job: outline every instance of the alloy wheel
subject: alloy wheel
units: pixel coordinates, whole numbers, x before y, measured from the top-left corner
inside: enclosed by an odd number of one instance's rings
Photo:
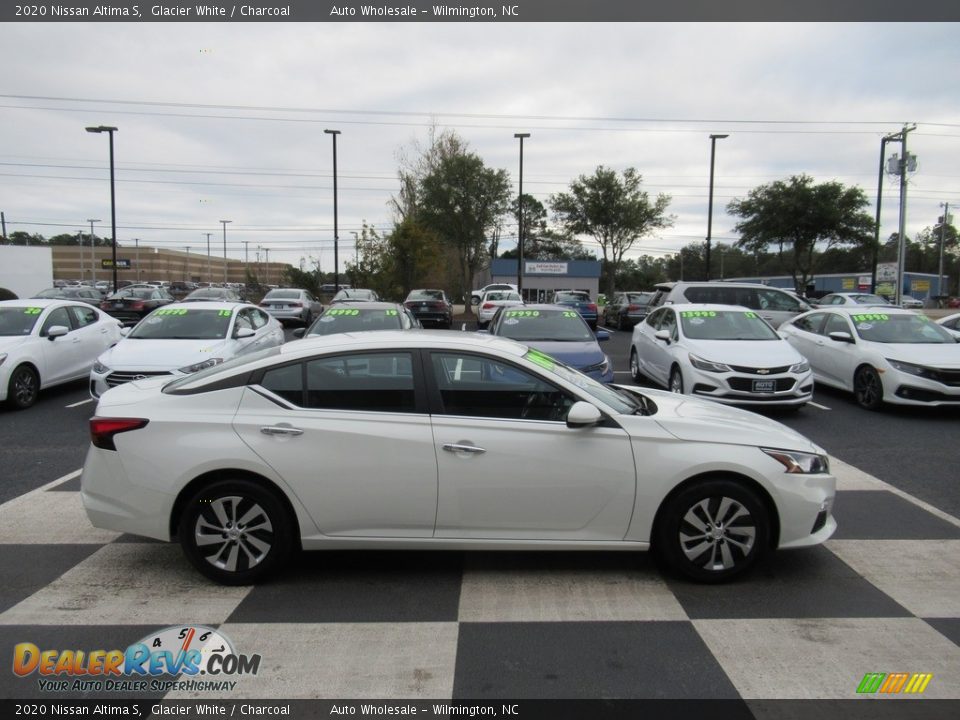
[[[260,505],[248,498],[233,495],[214,499],[198,514],[194,529],[194,541],[206,561],[218,569],[233,573],[246,571],[260,564],[267,556],[273,546],[274,536],[273,527],[269,515]]]
[[[756,524],[746,507],[734,499],[725,496],[705,498],[689,508],[681,520],[679,534],[680,548],[686,558],[694,565],[713,572],[733,569],[738,563],[749,557],[755,543],[757,531]]]

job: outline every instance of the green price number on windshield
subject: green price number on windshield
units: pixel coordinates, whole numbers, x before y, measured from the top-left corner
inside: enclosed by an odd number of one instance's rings
[[[38,315],[42,313],[42,308],[36,307],[29,307],[24,310],[24,314],[31,315]]]
[[[870,314],[860,314],[851,316],[855,322],[872,322],[885,321],[889,320],[889,316],[886,314],[879,314],[874,313]]]
[[[356,316],[360,314],[360,310],[354,309],[338,308],[340,309],[332,309],[327,312],[327,315],[332,316]]]
[[[681,311],[681,317],[686,318],[699,318],[716,317],[717,313],[714,311],[696,311]]]
[[[578,317],[578,313],[571,311],[565,311],[562,313],[562,317],[569,318],[576,318]]]
[[[385,311],[385,315],[390,317],[399,315],[398,314],[398,310],[389,309]]]
[[[161,309],[154,313],[158,316],[182,316],[188,313],[188,309]],[[229,314],[229,311],[225,311],[221,311],[221,313],[226,312]]]
[[[539,317],[540,314],[539,311],[533,310],[510,310],[505,313],[505,317],[509,318],[514,317],[520,318],[521,317]]]

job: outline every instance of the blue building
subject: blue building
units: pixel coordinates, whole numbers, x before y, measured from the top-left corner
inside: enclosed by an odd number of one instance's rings
[[[598,293],[601,274],[601,262],[594,260],[525,260],[522,285],[524,299],[529,302],[546,302],[551,291],[573,289],[587,291],[592,299],[596,299]],[[489,270],[489,278],[478,278],[475,282],[475,287],[480,287],[489,283],[503,283],[518,284],[518,259],[497,258],[493,261]]]

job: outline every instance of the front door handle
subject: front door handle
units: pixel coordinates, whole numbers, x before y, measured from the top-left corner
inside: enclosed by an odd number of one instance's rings
[[[481,454],[486,452],[486,449],[472,445],[458,444],[451,444],[443,444],[443,450],[454,453],[463,452],[473,454]]]
[[[260,432],[266,435],[277,436],[281,435],[296,436],[302,435],[304,431],[301,429],[288,426],[265,426],[260,428]]]

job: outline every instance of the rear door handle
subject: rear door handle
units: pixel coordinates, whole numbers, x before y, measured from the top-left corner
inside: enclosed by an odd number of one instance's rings
[[[481,454],[487,451],[483,448],[471,445],[457,444],[445,444],[441,447],[446,451],[454,453],[463,452],[473,454]]]
[[[277,436],[282,435],[297,436],[302,435],[304,431],[301,429],[288,426],[265,426],[260,428],[260,432],[266,435]]]

